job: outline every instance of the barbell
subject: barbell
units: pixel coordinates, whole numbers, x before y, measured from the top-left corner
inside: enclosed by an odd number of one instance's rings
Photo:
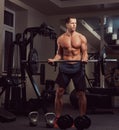
[[[48,60],[39,60],[38,53],[36,49],[34,48],[32,49],[31,49],[28,56],[28,60],[23,60],[20,62],[27,64],[28,64],[29,70],[30,70],[32,74],[36,74],[38,72],[39,68],[39,64],[43,64],[48,63]],[[100,59],[91,59],[90,61],[90,59],[86,62],[89,63],[100,63],[101,67],[102,74],[105,75],[105,70],[107,61],[108,62],[118,62],[119,60],[117,59],[110,59],[104,58],[102,57],[104,56],[100,57]],[[79,60],[56,60],[55,59],[54,64],[56,63],[71,62],[82,62]],[[41,69],[44,67],[41,67],[40,71],[41,75],[44,73],[44,69]]]
[[[22,60],[23,63],[38,64],[36,63],[48,63],[48,60],[40,60],[30,61]],[[81,62],[81,60],[55,60],[54,63],[58,63],[69,62]],[[103,62],[118,62],[118,60],[116,59],[103,59]],[[89,60],[87,61],[88,63],[101,62],[101,60],[93,59],[95,60]]]
[[[38,69],[40,63],[41,64],[48,63],[48,60],[38,60],[30,61],[32,60],[29,61],[23,60],[22,63],[28,63],[31,71],[34,73],[36,73]],[[93,60],[88,60],[87,63],[100,63],[101,65],[102,74],[104,75],[105,65],[106,62],[118,62],[118,60],[116,59],[103,59],[103,61],[95,59]],[[66,63],[71,62],[81,62],[80,60],[55,60],[54,63],[59,63],[68,62]],[[86,63],[84,62],[82,62],[82,63]]]

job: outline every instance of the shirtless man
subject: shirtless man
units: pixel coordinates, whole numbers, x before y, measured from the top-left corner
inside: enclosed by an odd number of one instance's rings
[[[87,102],[85,93],[86,87],[85,79],[84,74],[84,61],[85,63],[88,61],[87,46],[87,40],[85,36],[81,34],[76,31],[77,21],[78,20],[74,17],[69,17],[67,18],[66,19],[66,27],[67,29],[65,33],[58,37],[57,42],[58,47],[56,55],[52,59],[48,59],[49,64],[53,64],[55,61],[60,60],[75,60],[77,61],[78,59],[78,62],[64,62],[60,63],[59,67],[59,71],[58,75],[56,79],[56,84],[58,85],[56,90],[55,105],[55,109],[56,117],[60,117],[62,110],[63,103],[62,98],[66,88],[67,87],[69,82],[71,78],[72,80],[77,93],[78,102],[79,106],[79,112],[80,116],[82,116],[86,114],[86,112]]]

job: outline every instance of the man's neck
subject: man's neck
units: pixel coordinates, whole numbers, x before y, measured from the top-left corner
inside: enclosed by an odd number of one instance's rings
[[[68,36],[72,36],[75,32],[76,31],[68,31],[68,29],[66,33]]]

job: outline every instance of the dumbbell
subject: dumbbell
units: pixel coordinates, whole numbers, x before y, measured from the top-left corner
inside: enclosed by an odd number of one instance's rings
[[[66,114],[61,116],[60,116],[57,121],[57,124],[60,129],[66,129],[72,127],[73,123],[73,119],[70,115]]]
[[[76,117],[74,121],[74,126],[78,129],[76,130],[81,130],[88,129],[90,127],[91,123],[91,119],[86,115],[82,116],[80,116]]]

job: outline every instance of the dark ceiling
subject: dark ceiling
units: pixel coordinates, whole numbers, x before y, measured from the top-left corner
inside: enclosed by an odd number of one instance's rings
[[[48,15],[52,15],[67,14],[83,12],[85,12],[90,11],[88,12],[102,11],[115,10],[119,9],[119,0],[107,0],[109,1],[95,0],[96,1],[92,0],[19,0],[34,8],[38,10],[44,14]]]

